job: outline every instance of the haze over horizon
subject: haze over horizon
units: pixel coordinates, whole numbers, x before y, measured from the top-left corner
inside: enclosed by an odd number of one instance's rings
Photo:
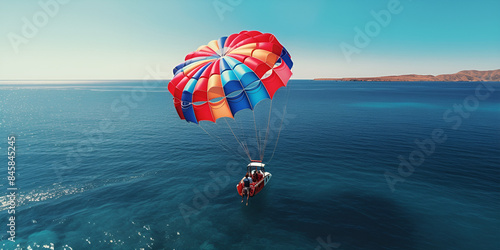
[[[290,53],[295,64],[293,79],[306,79],[328,77],[363,77],[410,74],[450,74],[465,70],[492,70],[500,68],[500,16],[496,13],[500,6],[500,2],[491,0],[475,1],[436,1],[385,0],[369,2],[335,1],[317,1],[313,4],[307,1],[272,2],[236,0],[232,1],[221,0],[207,1],[195,0],[172,2],[155,1],[139,2],[129,0],[101,2],[96,0],[83,1],[49,0],[19,2],[1,1],[0,22],[0,80],[99,80],[142,79],[149,74],[148,70],[161,71],[165,79],[171,79],[173,67],[182,62],[187,54],[212,40],[244,30],[257,30],[274,34]]]

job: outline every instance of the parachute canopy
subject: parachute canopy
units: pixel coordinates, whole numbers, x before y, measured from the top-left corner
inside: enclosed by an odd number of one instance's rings
[[[281,87],[285,87],[292,74],[291,69],[293,65],[290,55],[287,51],[278,41],[274,35],[257,31],[242,31],[242,32],[211,41],[206,45],[201,46],[195,51],[187,55],[184,62],[175,67],[173,71],[174,76],[168,85],[169,92],[173,95],[175,108],[180,118],[190,122],[197,123],[203,120],[215,122],[218,118],[225,117],[233,118],[239,110],[249,109],[253,110],[257,103],[267,98],[272,99],[276,91]]]

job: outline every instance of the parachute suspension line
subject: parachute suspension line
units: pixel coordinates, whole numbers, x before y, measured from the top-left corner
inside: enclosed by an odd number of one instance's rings
[[[247,139],[248,139],[245,133],[245,131],[243,127],[242,128],[238,122],[239,121],[234,120],[238,128],[238,131],[242,131],[243,135],[242,135],[243,137],[240,136],[241,145],[243,149],[246,153],[249,158],[251,160],[250,151],[248,147]]]
[[[242,145],[243,145],[246,147],[243,149],[249,152],[248,145],[246,141],[248,138],[245,132],[245,131],[244,127],[240,126],[240,125],[236,119],[234,119],[235,122],[238,127],[238,130],[241,131],[242,131],[242,137],[243,135],[242,141]]]
[[[285,106],[283,116],[282,121],[281,119],[280,127],[278,133],[278,134],[275,145],[273,151],[273,152],[270,159],[267,163],[269,163],[273,158],[275,153],[275,149],[276,150],[279,138],[282,128],[283,122],[286,112],[286,104]]]
[[[216,140],[212,134],[211,134],[200,125],[202,124],[199,124],[199,126],[206,134],[210,136],[213,141],[219,144],[223,149],[229,153],[235,153],[240,156],[240,157],[244,159],[241,155],[237,154],[238,153],[233,151],[235,150],[232,150],[232,152],[228,150],[229,146],[227,146],[217,135],[217,139],[219,140]]]
[[[253,117],[255,130],[257,145],[257,149],[259,152],[260,155],[261,147],[260,142],[260,138],[257,128],[255,114],[254,110],[252,110]]]
[[[224,150],[231,154],[232,153],[236,154],[237,155],[243,159],[245,160],[246,159],[239,154],[233,150],[232,151],[232,152],[227,149],[227,148],[231,148],[225,144],[221,139],[221,138],[217,136],[217,137],[219,141],[215,140],[214,136],[213,136],[206,130],[201,126],[201,122],[199,125],[199,126],[206,134],[210,136],[212,140],[219,144]]]
[[[247,148],[246,149],[235,134],[231,127],[227,121],[228,120],[224,119],[226,123],[230,129],[234,137],[237,141],[239,145],[240,145],[247,155],[250,161],[252,160],[249,152]]]
[[[273,152],[270,159],[267,163],[269,163],[273,158],[276,150],[280,135],[282,128],[283,122],[286,114],[286,110],[288,102],[288,101],[290,90],[289,86],[288,88],[286,100],[285,107],[284,105],[283,115],[281,121],[280,126],[277,137],[276,142],[274,147]]]
[[[262,163],[264,157],[265,151],[266,145],[267,147],[267,143],[269,132],[271,116],[271,113],[273,101],[273,99],[271,99],[269,111],[268,121],[267,125],[266,134],[262,151],[261,150],[260,159]]]

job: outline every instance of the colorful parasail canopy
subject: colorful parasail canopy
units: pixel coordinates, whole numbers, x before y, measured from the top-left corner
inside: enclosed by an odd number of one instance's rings
[[[174,68],[174,76],[168,85],[169,92],[173,95],[175,107],[180,118],[195,123],[204,120],[215,122],[218,118],[225,117],[233,118],[238,111],[246,109],[252,109],[261,101],[267,98],[272,99],[276,91],[281,87],[285,87],[292,74],[291,69],[293,64],[288,52],[278,41],[274,35],[257,31],[243,31],[238,33],[212,41],[186,56],[185,61]]]

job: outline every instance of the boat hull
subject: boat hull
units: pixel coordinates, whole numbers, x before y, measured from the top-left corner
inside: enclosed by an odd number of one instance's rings
[[[264,172],[263,176],[258,180],[257,181],[252,183],[250,189],[250,197],[252,197],[260,192],[269,182],[272,176],[272,174],[268,172]],[[243,180],[245,178],[244,176],[236,186],[239,195],[243,197],[243,189],[244,185]],[[252,171],[253,175],[254,171]]]

